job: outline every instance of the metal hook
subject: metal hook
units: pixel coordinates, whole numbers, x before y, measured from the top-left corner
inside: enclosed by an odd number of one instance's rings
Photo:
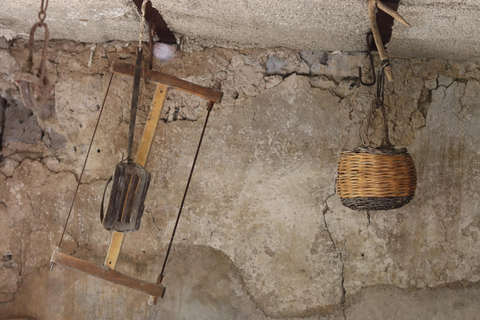
[[[372,82],[364,82],[362,79],[362,69],[361,67],[357,68],[359,69],[359,80],[362,85],[366,86],[370,86],[374,85],[376,81],[376,77],[374,65],[373,58],[371,51],[371,45],[373,41],[373,34],[372,32],[368,32],[366,36],[367,50],[372,72]]]

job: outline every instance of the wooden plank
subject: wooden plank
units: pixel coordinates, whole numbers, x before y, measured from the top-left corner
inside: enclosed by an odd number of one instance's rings
[[[147,120],[137,153],[136,158],[136,162],[141,165],[145,166],[154,136],[166,97],[168,91],[168,87],[162,84],[158,84],[152,104],[153,105],[148,116]],[[104,265],[110,269],[115,270],[118,259],[125,235],[125,233],[120,233],[114,231],[112,237]]]
[[[106,258],[104,265],[110,269],[115,270],[120,251],[124,241],[125,233],[122,233],[114,231],[112,235],[112,237]]]
[[[165,74],[157,71],[151,70],[146,70],[146,76],[149,81],[159,84],[163,84],[201,97],[206,100],[210,101],[214,101],[216,103],[220,103],[222,99],[223,93],[219,90],[214,89],[194,84],[170,75]],[[112,72],[132,77],[134,76],[134,66],[132,65],[116,61],[112,67]]]
[[[51,260],[52,263],[55,263],[74,270],[112,282],[123,286],[143,292],[155,297],[161,297],[163,294],[165,289],[162,285],[158,285],[134,278],[123,274],[105,267],[100,266],[68,255],[61,252],[57,249],[53,253]]]
[[[148,116],[147,120],[142,136],[137,153],[136,160],[135,162],[143,166],[145,166],[147,159],[155,133],[157,126],[164,104],[167,94],[168,90],[168,86],[161,84],[157,84],[157,88],[152,103],[153,107],[152,107]]]

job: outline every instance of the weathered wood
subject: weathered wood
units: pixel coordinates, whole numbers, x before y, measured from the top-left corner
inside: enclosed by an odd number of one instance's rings
[[[368,6],[369,20],[375,43],[381,60],[388,60],[388,55],[387,55],[384,47],[376,20],[377,0],[368,0]],[[385,74],[389,82],[393,81],[393,76],[391,66],[388,64],[385,68]],[[133,71],[133,65],[132,68]]]
[[[201,97],[206,100],[210,101],[214,101],[216,103],[220,103],[222,99],[223,94],[221,91],[206,87],[194,84],[178,78],[174,76],[168,75],[157,71],[151,70],[146,70],[146,74],[145,74],[149,81],[159,84],[161,84],[181,90]],[[116,61],[112,67],[112,72],[132,77],[134,76],[134,66],[132,65]]]
[[[399,21],[408,27],[411,27],[406,20],[401,17],[398,13],[387,6],[380,0],[368,0],[368,8],[369,20],[371,28],[379,55],[382,61],[388,60],[388,56],[385,50],[384,45],[382,41],[377,22],[376,18],[376,14],[377,8],[380,9],[386,13]],[[393,81],[393,77],[391,65],[389,64],[385,66],[385,74],[389,82]]]
[[[151,283],[131,277],[105,267],[100,266],[71,256],[63,253],[55,249],[50,262],[55,263],[74,270],[109,281],[123,286],[143,292],[155,297],[158,297],[163,295],[165,288],[161,285]]]
[[[161,84],[157,84],[157,88],[152,103],[152,108],[149,113],[139,146],[135,162],[143,166],[145,166],[153,140],[157,126],[163,107],[167,94],[168,90],[168,86]]]
[[[104,265],[110,269],[115,270],[120,251],[124,241],[125,233],[122,233],[114,231],[112,235],[112,237],[106,258]]]

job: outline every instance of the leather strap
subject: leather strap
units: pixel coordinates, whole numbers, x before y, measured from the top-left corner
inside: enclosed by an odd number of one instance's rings
[[[108,180],[103,193],[101,205],[100,212],[100,219],[101,223],[103,223],[104,217],[104,203],[106,192],[107,189],[109,184],[112,180],[113,176],[110,176],[109,180]]]

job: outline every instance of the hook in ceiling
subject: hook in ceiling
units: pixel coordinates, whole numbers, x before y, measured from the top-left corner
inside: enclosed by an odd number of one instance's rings
[[[362,85],[367,86],[371,86],[375,84],[376,80],[375,68],[374,65],[373,58],[371,50],[371,45],[373,41],[373,34],[370,30],[370,32],[368,32],[366,36],[367,50],[368,57],[370,62],[370,66],[372,73],[372,80],[371,82],[367,82],[363,81],[362,76],[362,68],[360,67],[358,68],[359,74],[359,81]]]

